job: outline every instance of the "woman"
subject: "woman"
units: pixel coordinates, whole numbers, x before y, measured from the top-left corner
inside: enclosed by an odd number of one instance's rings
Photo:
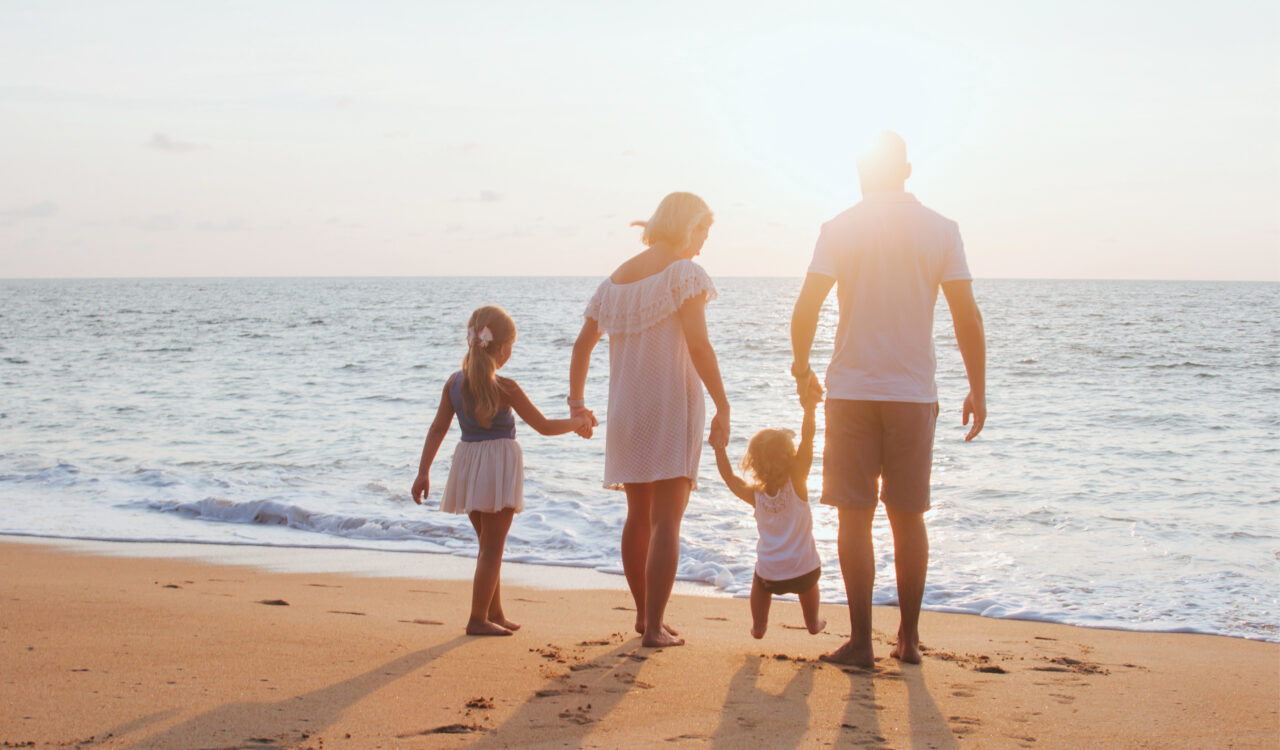
[[[703,200],[689,193],[673,193],[665,197],[649,221],[633,223],[644,228],[642,241],[648,248],[623,263],[602,282],[587,307],[583,326],[574,346],[568,402],[574,414],[586,409],[583,395],[592,351],[603,334],[610,335],[610,378],[604,487],[626,490],[628,512],[621,543],[624,571],[637,609],[636,628],[643,636],[642,645],[650,647],[683,645],[683,639],[662,621],[677,571],[680,523],[697,476],[705,417],[702,387],[706,388],[717,410],[711,424],[710,441],[714,447],[728,445],[730,413],[716,357],[707,335],[704,305],[716,295],[708,274],[691,259],[700,253],[714,216]]]

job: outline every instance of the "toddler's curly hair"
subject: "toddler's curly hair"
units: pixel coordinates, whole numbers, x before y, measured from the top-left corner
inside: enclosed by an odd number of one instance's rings
[[[763,429],[750,439],[746,454],[741,461],[741,467],[749,479],[753,479],[753,489],[760,490],[767,486],[777,488],[785,484],[790,478],[796,451],[793,441],[796,434],[791,430],[785,429]]]

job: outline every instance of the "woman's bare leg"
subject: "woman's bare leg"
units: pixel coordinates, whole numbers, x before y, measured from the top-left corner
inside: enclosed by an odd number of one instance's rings
[[[692,484],[686,477],[655,481],[651,505],[649,550],[645,573],[646,591],[644,633],[642,645],[652,647],[683,645],[684,640],[676,637],[663,627],[663,617],[673,586],[678,566],[680,527]]]
[[[628,511],[621,539],[621,550],[624,573],[635,604],[636,612],[635,632],[643,634],[646,596],[646,570],[650,541],[650,515],[654,487],[652,483],[630,483],[624,485],[628,503]]]
[[[473,635],[512,635],[512,630],[488,618],[499,588],[500,572],[506,537],[514,514],[514,509],[508,508],[496,513],[482,513],[474,510],[469,517],[477,533],[479,543],[473,589],[470,617],[466,629],[467,633]],[[500,599],[497,603],[497,610],[501,612]]]

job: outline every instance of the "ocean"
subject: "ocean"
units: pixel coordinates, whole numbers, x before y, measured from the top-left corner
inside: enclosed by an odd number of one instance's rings
[[[474,556],[475,540],[468,521],[437,510],[457,432],[455,425],[432,469],[432,494],[421,508],[408,497],[423,440],[447,376],[460,366],[465,322],[473,307],[496,301],[513,314],[520,336],[503,374],[516,379],[545,414],[563,416],[571,347],[596,278],[0,280],[0,534],[63,538],[387,550]],[[939,302],[935,331],[941,411],[934,455],[927,609],[1135,630],[1203,632],[1280,642],[1280,438],[1280,285],[1271,283],[977,280],[974,289],[985,317],[988,341],[988,423],[979,439],[965,444],[959,411],[967,386],[944,301]],[[526,466],[526,511],[512,525],[506,560],[620,573],[619,544],[626,499],[601,487],[604,438],[544,437],[518,425]],[[740,457],[750,436],[765,426],[798,429],[801,415],[788,370],[790,311],[801,282],[799,278],[721,278],[707,320],[734,410],[730,456]],[[680,578],[743,597],[750,588],[756,535],[750,509],[722,486],[708,448],[683,527]],[[843,603],[833,508],[814,506],[824,602]],[[877,604],[896,601],[892,545],[883,510],[875,523]],[[607,392],[607,343],[594,356],[586,397],[604,423]],[[835,327],[834,293],[820,323],[814,363],[829,359]],[[820,410],[812,487],[820,487],[823,420]],[[430,575],[407,554],[404,575]]]

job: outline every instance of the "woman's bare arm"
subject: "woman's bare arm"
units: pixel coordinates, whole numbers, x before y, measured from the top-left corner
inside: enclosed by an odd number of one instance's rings
[[[716,406],[717,412],[712,421],[710,440],[712,447],[727,447],[730,423],[730,406],[726,396],[715,352],[709,340],[705,318],[706,296],[697,296],[686,300],[679,309],[678,315],[691,359],[699,376]]]

